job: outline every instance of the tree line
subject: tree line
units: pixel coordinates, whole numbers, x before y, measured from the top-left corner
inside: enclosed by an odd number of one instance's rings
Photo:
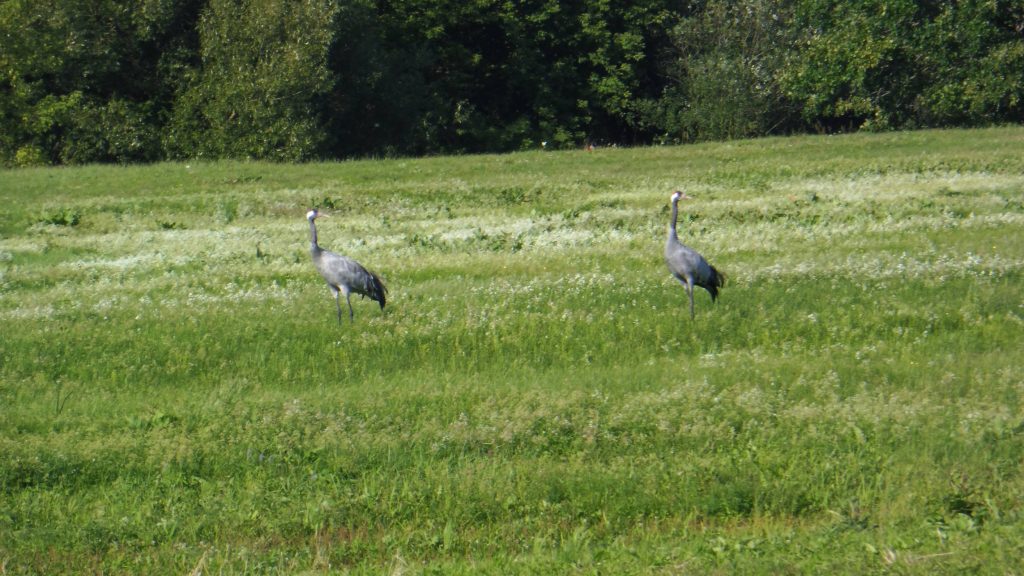
[[[1018,123],[1024,120],[1024,0],[693,0],[0,0],[0,165],[144,162],[188,158],[248,158],[290,161],[377,156],[491,152],[598,144],[676,143],[814,131],[877,130]]]

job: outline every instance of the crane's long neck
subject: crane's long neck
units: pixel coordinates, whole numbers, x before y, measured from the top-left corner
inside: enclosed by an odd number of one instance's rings
[[[678,200],[673,200],[672,205],[672,213],[671,220],[669,226],[668,235],[670,239],[678,240],[677,230],[678,208]]]
[[[310,247],[311,253],[315,254],[319,253],[321,249],[318,244],[317,237],[317,232],[314,219],[310,219]]]

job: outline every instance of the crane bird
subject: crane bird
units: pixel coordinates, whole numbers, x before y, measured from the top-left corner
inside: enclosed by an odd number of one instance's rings
[[[379,277],[354,260],[321,248],[318,243],[315,219],[321,215],[315,207],[306,214],[310,225],[310,250],[313,262],[318,271],[327,283],[336,301],[338,320],[341,324],[342,311],[340,304],[340,294],[344,294],[348,305],[350,321],[355,319],[350,299],[350,293],[354,292],[378,302],[383,311],[385,305],[387,289]]]
[[[680,242],[676,230],[678,211],[678,203],[680,199],[687,199],[691,197],[680,191],[676,191],[671,195],[672,213],[665,249],[665,260],[669,270],[672,274],[685,288],[689,298],[690,305],[691,319],[694,319],[694,303],[693,290],[695,285],[705,289],[710,293],[713,303],[716,299],[720,287],[724,286],[725,276],[711,266],[701,254]]]

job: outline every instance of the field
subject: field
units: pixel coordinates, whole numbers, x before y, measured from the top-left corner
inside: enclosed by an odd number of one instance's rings
[[[536,574],[1022,574],[1024,534],[1024,127],[771,139],[693,146],[285,165],[231,162],[0,171],[0,574],[239,574],[243,573]],[[377,271],[391,289],[387,309],[354,296],[355,321],[338,324],[332,297],[310,262],[306,211],[315,204],[331,215],[318,221],[320,243]],[[683,290],[661,261],[670,193],[679,187],[694,198],[681,204],[680,236],[729,277],[718,303],[699,290],[692,322]]]

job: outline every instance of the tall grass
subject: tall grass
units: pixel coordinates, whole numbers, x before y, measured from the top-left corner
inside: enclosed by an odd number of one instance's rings
[[[17,573],[538,573],[1015,573],[1024,554],[1024,425],[1022,364],[1024,231],[1024,129],[1002,129],[758,140],[699,146],[312,164],[206,163],[18,170],[0,178],[0,371],[0,572]],[[320,222],[320,244],[358,259],[381,274],[391,291],[388,309],[355,298],[356,322],[338,325],[329,293],[309,262],[305,210],[313,204],[333,214]],[[696,321],[690,321],[684,293],[660,261],[669,195],[677,187],[697,198],[683,205],[682,237],[730,277],[717,305],[699,293]]]

